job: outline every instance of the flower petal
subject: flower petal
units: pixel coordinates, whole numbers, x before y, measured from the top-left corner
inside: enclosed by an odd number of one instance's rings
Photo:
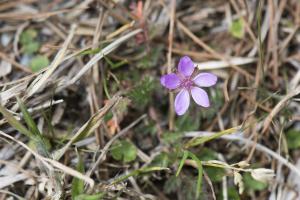
[[[217,76],[211,73],[199,73],[193,80],[195,84],[201,87],[209,87],[215,85],[217,81]]]
[[[191,92],[192,97],[197,104],[204,107],[208,107],[210,106],[209,97],[208,99],[208,94],[202,89],[198,87],[192,87]]]
[[[187,56],[185,56],[181,58],[178,65],[178,71],[182,74],[187,77],[191,76],[194,70],[195,66],[192,60]]]
[[[175,102],[175,111],[177,114],[178,115],[183,115],[187,110],[189,106],[190,102],[190,96],[188,90],[184,89],[183,89],[176,95]]]
[[[171,74],[163,75],[160,80],[161,84],[162,85],[167,88],[169,89],[173,89],[177,88],[180,84],[180,80],[178,76],[174,73],[169,73]]]

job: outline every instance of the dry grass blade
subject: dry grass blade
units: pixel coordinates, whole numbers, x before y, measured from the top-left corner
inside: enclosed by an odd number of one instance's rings
[[[38,91],[41,87],[47,83],[47,80],[59,65],[62,61],[67,50],[67,48],[73,37],[77,26],[76,25],[72,25],[71,28],[71,30],[68,37],[64,43],[60,51],[58,52],[53,61],[50,65],[47,71],[43,72],[45,73],[41,75],[34,80],[34,84],[29,87],[27,91],[27,97],[29,97],[31,96]]]
[[[29,177],[29,176],[25,174],[21,173],[19,174],[13,175],[0,177],[0,189],[2,189],[16,182],[30,178]]]
[[[241,136],[238,135],[243,135],[242,132],[237,132],[234,134],[228,135],[224,135],[220,137],[221,139],[232,140],[236,140],[240,142],[245,145],[248,145],[255,146],[255,149],[262,152],[267,154],[275,159],[279,162],[287,167],[296,174],[300,177],[300,170],[294,165],[277,153],[266,147],[265,146],[255,142],[251,141],[250,139],[244,138]],[[208,132],[188,132],[184,134],[187,137],[211,137],[216,133]]]
[[[130,22],[132,23],[126,24],[124,25],[115,31],[106,36],[106,39],[109,40],[115,37],[128,29],[132,28],[134,24],[134,21]]]
[[[26,83],[22,83],[20,84],[19,84],[15,86],[14,86],[7,90],[2,92],[0,92],[0,104],[5,105],[9,99],[18,95],[23,91],[26,89],[27,85]]]
[[[58,169],[59,169],[65,173],[78,178],[85,181],[85,182],[89,183],[90,187],[93,188],[94,186],[94,180],[73,169],[62,164],[54,160],[47,158],[44,157],[40,155],[34,151],[25,144],[24,143],[19,141],[11,136],[1,131],[0,130],[0,135],[1,135],[14,141],[23,147],[28,151],[30,152],[39,160],[49,168],[52,168],[48,166],[50,164]]]
[[[23,0],[7,1],[4,0],[0,2],[0,11],[6,10],[12,8],[17,7],[15,6],[21,3],[24,4],[28,4],[33,3],[39,0]]]
[[[93,65],[105,56],[117,48],[117,47],[130,38],[139,33],[142,32],[142,29],[137,29],[119,38],[107,46],[94,56],[81,70],[77,73],[75,77],[72,78],[69,82],[69,84],[73,84],[84,74],[90,69],[94,66]]]
[[[243,69],[227,61],[229,59],[225,57],[217,52],[205,43],[198,37],[193,33],[183,24],[178,20],[177,21],[178,27],[187,35],[197,44],[217,58],[221,59],[222,61],[230,63],[230,66],[240,73],[246,76],[246,77],[253,78],[253,76],[249,73]]]
[[[255,58],[246,58],[238,57],[235,57],[228,59],[228,61],[212,61],[197,63],[196,64],[200,71],[201,70],[207,70],[220,69],[224,68],[229,67],[232,65],[245,65],[247,64],[256,62],[257,59]]]
[[[280,198],[291,200],[284,193],[297,193],[298,181],[291,181],[286,177],[290,171],[296,178],[300,177],[299,165],[295,166],[293,161],[299,161],[300,139],[300,52],[300,0],[231,0],[227,1],[161,0],[156,1],[146,0],[56,0],[52,1],[26,0],[0,0],[0,131],[0,200],[12,198],[37,199],[165,199],[213,199],[222,195],[224,200],[231,199],[234,191],[236,198],[254,199],[258,200]],[[247,176],[261,180],[271,178],[270,173],[251,173],[253,167],[264,169],[271,167],[277,173],[273,185],[255,184]],[[179,163],[177,174],[174,170],[161,174],[158,169],[174,169],[174,163]],[[195,169],[185,166],[191,161],[198,170],[198,176],[194,176]],[[185,112],[182,116],[173,110]]]
[[[0,190],[0,193],[2,193],[10,195],[14,197],[19,200],[26,200],[26,199],[14,193],[4,190]]]
[[[97,160],[93,166],[86,174],[86,175],[90,177],[91,175],[102,161],[106,155],[108,151],[110,146],[119,138],[125,134],[126,134],[128,130],[129,130],[136,125],[147,116],[145,115],[143,115],[137,119],[125,128],[122,130],[117,134],[108,142],[107,142],[102,151],[100,155]]]
[[[66,10],[52,11],[54,12],[37,13],[19,12],[14,13],[10,12],[6,13],[1,13],[0,16],[0,20],[22,20],[39,19],[45,19],[55,15],[63,14],[64,13],[69,12],[72,10],[64,9]]]
[[[31,74],[32,72],[30,69],[25,66],[22,65],[18,63],[12,59],[7,56],[7,55],[0,51],[0,58],[8,62],[9,63],[10,63],[18,69]]]
[[[71,145],[75,142],[91,134],[97,128],[98,128],[102,121],[104,116],[109,111],[120,101],[121,97],[112,97],[114,98],[110,99],[106,105],[92,116],[88,122],[83,125],[71,139],[65,146],[58,150],[53,154],[53,158],[56,160],[59,160],[64,154]]]
[[[265,120],[263,126],[263,131],[261,132],[265,133],[268,129],[272,121],[272,120],[280,111],[287,103],[290,99],[299,94],[300,94],[300,86],[298,86],[298,87],[291,91],[275,106]]]

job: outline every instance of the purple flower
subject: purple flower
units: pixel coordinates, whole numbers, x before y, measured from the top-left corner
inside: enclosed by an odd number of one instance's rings
[[[192,76],[195,68],[195,64],[193,62],[188,56],[185,56],[180,59],[178,66],[178,73],[172,73],[162,76],[160,80],[161,84],[165,87],[171,90],[176,89],[180,90],[176,96],[174,106],[175,104],[175,112],[179,115],[183,115],[187,110],[190,104],[190,94],[196,103],[201,106],[206,107],[210,106],[208,95],[204,90],[198,87],[210,87],[216,84],[217,80],[217,76],[213,74],[209,73],[200,73],[194,76]]]

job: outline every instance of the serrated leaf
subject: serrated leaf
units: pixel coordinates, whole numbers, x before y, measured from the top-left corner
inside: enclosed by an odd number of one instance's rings
[[[155,157],[151,163],[151,165],[153,165],[163,167],[168,167],[170,162],[170,155],[167,153],[163,152],[161,153]]]
[[[145,69],[149,68],[154,67],[157,65],[159,57],[160,56],[163,49],[163,46],[157,46],[159,47],[151,48],[149,53],[148,53],[143,57],[141,58],[137,64],[137,68]]]
[[[164,185],[164,189],[163,189],[166,194],[170,194],[174,192],[178,191],[178,190],[182,183],[181,179],[176,177],[177,176],[172,176],[170,177],[169,177],[166,181]]]
[[[208,148],[204,147],[205,148],[202,148],[200,152],[197,155],[200,160],[203,161],[216,160],[218,158],[217,154],[218,153]]]
[[[84,181],[80,179],[74,177],[72,181],[72,185],[71,194],[73,200],[77,199],[78,196],[82,195],[82,194],[84,191]],[[81,172],[82,174],[84,171],[84,164],[81,158],[80,159],[80,155],[77,155],[78,159],[77,168],[76,166],[77,171]]]
[[[162,138],[164,142],[170,144],[178,142],[179,140],[183,138],[183,134],[180,132],[166,132],[162,134]]]
[[[45,66],[46,68],[49,64],[49,61],[47,57],[46,56],[38,55],[39,56],[35,56],[30,62],[30,68],[31,68],[33,72],[37,72],[44,68]]]
[[[230,27],[229,31],[232,35],[233,36],[240,39],[244,37],[244,22],[242,18],[240,18],[238,19],[233,21]]]
[[[300,131],[294,130],[290,130],[286,133],[286,137],[288,148],[291,149],[296,149],[300,147]]]
[[[114,159],[120,161],[122,160],[124,162],[130,162],[136,159],[137,154],[137,150],[135,146],[131,142],[124,140],[120,141],[117,141],[112,147],[111,154]]]
[[[128,94],[129,98],[140,108],[148,104],[150,98],[149,97],[154,88],[154,82],[152,77],[146,77],[146,78],[139,82]]]

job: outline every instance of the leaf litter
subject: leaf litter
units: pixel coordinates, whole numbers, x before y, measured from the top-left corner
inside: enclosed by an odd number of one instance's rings
[[[214,1],[146,0],[48,1],[44,2],[34,0],[18,1],[0,1],[0,136],[0,199],[226,199],[280,199],[297,199],[299,184],[300,110],[299,100],[300,64],[299,49],[300,3],[296,0],[271,1],[219,0]],[[206,90],[210,98],[210,108],[205,108],[192,104],[183,116],[176,116],[174,106],[175,95],[160,86],[160,76],[177,71],[175,63],[185,56],[190,57],[200,72],[213,73],[219,78],[216,86]]]

